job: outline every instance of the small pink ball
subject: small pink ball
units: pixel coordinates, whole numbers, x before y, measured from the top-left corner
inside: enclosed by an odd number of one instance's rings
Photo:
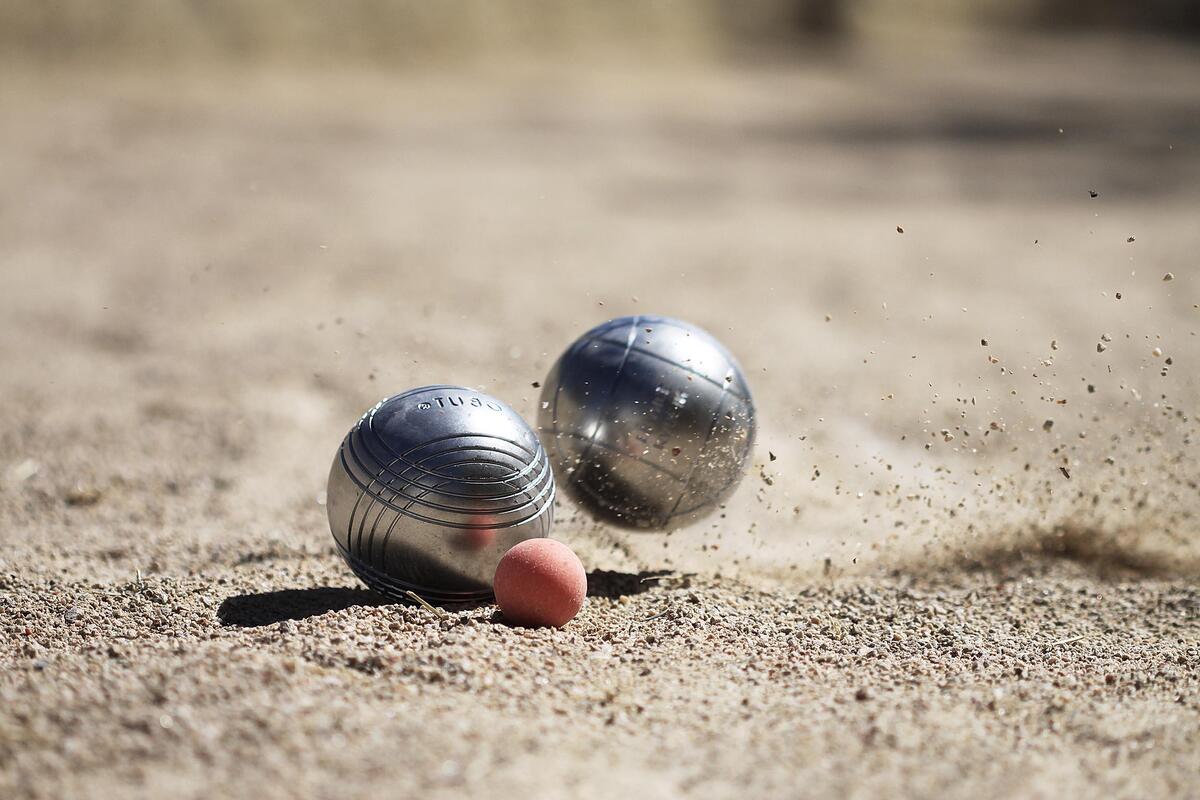
[[[519,542],[501,558],[494,575],[494,590],[497,603],[507,620],[514,624],[531,627],[544,626],[561,627],[571,620],[581,608],[587,591],[587,577],[582,562],[568,546],[558,541],[546,538],[536,538]]]

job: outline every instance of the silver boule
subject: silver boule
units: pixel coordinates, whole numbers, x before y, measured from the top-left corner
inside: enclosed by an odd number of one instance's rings
[[[632,316],[612,320],[591,330],[576,340],[551,369],[541,394],[539,432],[561,485],[572,499],[600,519],[633,528],[663,530],[676,528],[709,514],[733,493],[746,469],[756,434],[755,412],[749,386],[736,360],[712,335],[689,323],[661,316]]]
[[[363,582],[384,595],[407,599],[406,590],[436,601],[470,601],[490,598],[495,569],[503,553],[522,540],[550,535],[555,485],[548,459],[535,433],[513,409],[486,394],[456,386],[427,386],[387,398],[365,413],[345,438],[334,459],[328,479],[327,512],[332,533],[342,557]]]

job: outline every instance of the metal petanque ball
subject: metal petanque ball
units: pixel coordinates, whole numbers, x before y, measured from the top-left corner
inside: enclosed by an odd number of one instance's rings
[[[747,467],[755,436],[755,411],[747,381],[733,356],[712,335],[689,323],[665,317],[638,316],[615,319],[590,330],[574,342],[553,367],[540,394],[539,431],[560,483],[571,498],[600,519],[633,528],[665,530],[676,528],[709,514],[733,493]]]
[[[363,582],[384,595],[407,599],[407,590],[438,602],[489,599],[497,563],[506,551],[522,540],[550,535],[555,487],[551,466],[535,433],[513,409],[486,394],[456,386],[431,386],[414,389],[384,400],[364,414],[343,441],[330,470],[326,502],[330,528],[342,557]]]

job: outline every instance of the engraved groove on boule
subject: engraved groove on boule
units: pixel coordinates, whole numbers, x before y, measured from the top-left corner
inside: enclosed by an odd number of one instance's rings
[[[407,512],[405,507],[395,505],[394,498],[403,497],[410,500],[416,500],[412,496],[395,491],[393,500],[384,499],[378,492],[371,489],[376,480],[365,484],[347,467],[343,451],[342,463],[350,479],[359,489],[376,502],[385,504],[392,510],[405,513],[423,521],[466,529],[497,527],[510,527],[526,520],[521,520],[501,526],[462,524],[422,516],[413,512]],[[452,513],[471,514],[485,511],[489,514],[511,514],[539,501],[549,491],[553,491],[553,481],[530,481],[530,486],[538,485],[542,487],[536,496],[527,501],[506,508],[496,509],[485,509],[449,506],[424,501],[422,505],[439,510],[446,510]],[[548,466],[540,474],[549,475]],[[381,482],[380,486],[385,488],[389,485]]]
[[[535,450],[529,451],[513,442],[486,434],[468,434],[443,438],[439,441],[451,441],[457,439],[489,440],[512,444],[530,455],[527,464],[522,457],[496,447],[488,447],[483,444],[462,445],[443,449],[422,457],[418,462],[409,461],[406,457],[422,448],[417,447],[396,456],[389,462],[384,461],[370,452],[369,441],[363,436],[358,437],[367,455],[377,464],[381,465],[379,473],[387,472],[391,479],[388,484],[397,479],[417,488],[425,485],[407,474],[411,471],[421,473],[427,478],[446,479],[474,486],[507,486],[538,468],[540,474],[532,480],[537,481],[544,477],[539,462],[544,456],[544,449],[539,442]],[[522,467],[517,469],[498,461],[482,458],[476,459],[477,463],[499,466],[511,470],[504,476],[492,476],[482,480],[471,476],[453,475],[427,469],[423,464],[428,460],[459,451],[471,451],[492,453],[507,456],[515,460],[521,459]],[[350,448],[353,460],[363,473],[372,473],[371,466],[359,452],[354,436],[348,436],[342,447]],[[504,494],[491,495],[463,493],[453,493],[453,496],[475,499],[505,500]],[[395,471],[395,462],[401,459],[405,460],[405,469]],[[448,468],[456,464],[443,465]]]
[[[510,487],[538,466],[539,457],[536,452],[526,468],[515,470],[509,465],[490,456],[485,458],[481,455],[471,460],[454,462],[440,466],[445,469],[470,464],[495,466],[510,470],[507,477],[487,481],[471,480],[469,476],[435,473],[426,471],[425,477],[482,487],[493,485],[500,487]],[[516,458],[501,450],[474,445],[465,445],[434,452],[422,458],[422,462],[441,457],[457,452],[507,455],[511,458]],[[390,477],[386,483],[390,486],[399,481],[415,488],[427,485],[408,475],[410,468],[396,472],[394,462],[382,466],[380,473],[386,472]],[[485,494],[461,492],[447,492],[445,496],[496,501],[507,499],[507,494]],[[351,439],[346,445],[351,449],[354,461],[366,474],[370,470]],[[536,482],[545,476],[540,474],[529,481]]]
[[[606,416],[611,414],[611,403],[617,387],[620,383],[623,372],[636,337],[637,326],[641,316],[635,316],[629,330],[624,352],[621,361],[614,374],[604,402],[604,412]],[[594,441],[602,429],[601,425],[595,425],[586,448],[580,457],[581,465],[572,474],[569,484],[578,483],[587,464],[586,460],[591,451]]]
[[[466,500],[486,500],[490,503],[499,503],[518,494],[512,490],[527,475],[489,483],[471,483],[476,487],[497,486],[497,491],[493,493],[471,492],[444,492],[445,497]],[[498,467],[507,470],[510,466],[485,454],[492,452],[476,447],[456,447],[431,454],[426,459],[443,458],[454,453],[477,453],[474,457],[441,465],[446,469],[467,467],[472,464],[482,468]],[[382,483],[394,492],[402,492],[426,487],[429,483],[414,480],[402,471],[387,470],[390,478]],[[426,480],[449,481],[458,485],[467,485],[466,476],[458,475],[427,475]],[[535,483],[545,479],[544,471],[538,466],[539,458],[529,464],[538,469],[538,474],[527,480],[528,483]],[[352,445],[352,458],[361,465],[361,460]],[[368,469],[362,469],[366,474]]]
[[[374,459],[382,462],[369,447],[372,441],[383,447],[392,462],[402,461],[406,469],[411,469],[435,478],[453,477],[426,468],[421,465],[427,458],[422,457],[419,461],[408,460],[414,453],[447,441],[479,439],[505,443],[511,445],[520,452],[513,453],[498,447],[488,448],[494,451],[519,460],[524,464],[524,459],[535,457],[538,450],[530,450],[517,442],[485,433],[474,433],[470,432],[447,435],[413,447],[403,453],[396,453],[385,443],[377,432],[370,430],[370,437],[361,432],[356,432]],[[529,471],[528,464],[507,476],[478,479],[471,479],[465,482],[485,484],[494,483],[519,477]],[[434,451],[434,455],[443,451]]]
[[[636,354],[660,362],[669,367],[685,372],[718,388],[725,390],[731,395],[743,400],[749,399],[732,388],[729,381],[720,381],[686,365],[674,362],[660,355],[639,347],[631,347],[629,355]],[[617,348],[623,346],[610,340],[602,340],[602,343]],[[723,375],[735,374],[731,369],[727,369]]]
[[[371,435],[371,440],[358,427],[350,433],[357,433],[364,441],[364,446],[369,447],[367,443],[373,439],[380,444],[395,461],[404,461],[405,467],[424,472],[432,477],[450,477],[433,471],[426,470],[417,463],[406,460],[410,455],[417,451],[448,440],[477,438],[503,442],[530,456],[536,456],[537,450],[530,450],[517,442],[490,434],[482,433],[464,433],[448,434],[416,445],[403,453],[397,453],[388,446],[381,435],[369,424],[367,428]],[[528,471],[527,467],[515,472],[513,478]],[[503,452],[517,459],[521,456],[501,450],[497,452]],[[491,483],[494,479],[467,482]]]
[[[393,491],[390,500],[377,493],[372,498],[381,507],[372,526],[372,540],[367,544],[369,553],[375,529],[385,510],[393,510],[398,520],[400,516],[408,516],[425,521],[430,520],[411,511],[412,507],[415,503],[422,502],[426,505],[441,508],[445,507],[423,501],[424,496],[433,493],[442,494],[438,490],[454,480],[449,478],[433,486],[426,486],[415,496]],[[543,482],[539,481],[529,483],[515,494],[528,498],[525,502],[503,509],[469,509],[458,512],[464,514],[485,513],[490,517],[497,517],[513,513],[533,504],[537,504],[548,487],[553,492],[553,482]],[[494,520],[468,528],[474,530],[495,530],[522,524],[539,516],[547,504],[553,502],[553,493],[544,504],[540,504],[535,512],[521,520],[503,522]],[[362,527],[366,518],[365,512],[359,530],[359,549],[361,549]],[[394,505],[401,497],[407,501],[401,509]],[[533,487],[542,486],[536,495],[533,494]],[[465,461],[458,463],[466,464],[475,462]],[[390,489],[390,484],[384,487]],[[546,469],[550,468],[547,462]]]

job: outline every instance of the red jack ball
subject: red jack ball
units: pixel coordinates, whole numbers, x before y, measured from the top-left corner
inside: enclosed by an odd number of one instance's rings
[[[507,620],[514,624],[531,627],[546,626],[561,627],[571,620],[581,608],[587,591],[587,577],[582,562],[568,546],[558,541],[546,538],[536,538],[523,541],[512,547],[501,559],[494,575],[494,590],[497,603]]]

